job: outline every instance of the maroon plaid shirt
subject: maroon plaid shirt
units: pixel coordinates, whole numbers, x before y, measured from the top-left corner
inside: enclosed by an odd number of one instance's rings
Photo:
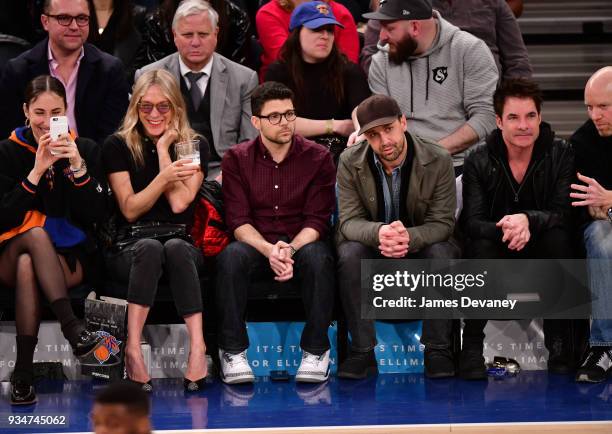
[[[259,138],[233,146],[224,154],[221,167],[223,176],[222,187],[223,192],[226,224],[231,232],[245,224],[250,224],[261,233],[268,242],[275,243],[282,236],[292,239],[304,228],[308,227],[317,231],[322,239],[329,230],[330,218],[335,206],[335,169],[330,152],[322,146],[295,134],[289,153],[281,163],[275,162]]]

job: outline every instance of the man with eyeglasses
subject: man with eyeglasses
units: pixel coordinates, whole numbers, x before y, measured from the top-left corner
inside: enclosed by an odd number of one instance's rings
[[[222,163],[224,200],[227,225],[235,240],[217,257],[216,299],[220,322],[219,329],[219,351],[222,381],[230,384],[255,381],[246,353],[249,343],[244,320],[251,281],[274,278],[278,282],[293,281],[300,289],[306,314],[306,324],[301,338],[302,360],[296,375],[296,382],[325,382],[329,375],[330,344],[328,338],[328,327],[331,321],[334,296],[334,261],[331,246],[325,241],[329,234],[330,218],[335,205],[335,169],[331,153],[321,145],[294,134],[296,115],[294,108],[292,91],[282,84],[275,82],[266,82],[255,89],[251,97],[252,124],[260,132],[257,138],[234,146],[225,153]]]
[[[251,125],[250,118],[249,95],[258,82],[256,72],[215,52],[217,45],[219,14],[204,0],[183,0],[177,8],[172,23],[174,42],[178,51],[136,71],[135,80],[145,71],[153,69],[165,69],[173,74],[179,83],[187,108],[189,120],[193,128],[207,139],[211,153],[207,174],[207,179],[214,179],[219,173],[219,166],[224,153],[234,144],[257,137],[257,132]]]
[[[90,138],[100,143],[117,128],[127,109],[128,101],[128,88],[121,61],[86,42],[89,32],[89,7],[86,0],[45,0],[41,22],[49,37],[42,41],[26,52],[8,62],[0,83],[0,93],[3,102],[0,108],[0,136],[7,137],[12,130],[24,122],[24,114],[22,108],[26,84],[32,79],[40,75],[51,75],[60,80],[66,89],[67,97],[67,113],[69,128],[80,136]]]

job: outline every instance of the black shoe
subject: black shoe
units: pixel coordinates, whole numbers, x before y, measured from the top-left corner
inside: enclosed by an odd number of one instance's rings
[[[437,349],[425,348],[424,356],[425,376],[429,378],[440,378],[453,377],[455,374],[455,367],[452,352],[448,349]]]
[[[99,336],[95,333],[90,332],[85,329],[80,333],[78,338],[77,343],[73,350],[76,357],[80,359],[85,357],[91,352],[95,349],[95,348],[104,338]]]
[[[570,358],[570,351],[569,351],[566,339],[560,336],[557,336],[552,338],[552,345],[549,349],[548,368],[549,373],[564,375],[571,373],[572,369]]]
[[[34,387],[32,383],[25,380],[21,378],[15,378],[11,380],[11,405],[27,405],[36,403],[37,399]]]
[[[185,392],[195,392],[203,390],[205,386],[205,383],[206,377],[201,378],[201,379],[193,381],[186,378],[183,379],[183,383]]]
[[[464,346],[460,354],[459,363],[459,375],[462,379],[469,380],[482,380],[487,378],[487,374],[483,354],[483,346]]]
[[[606,380],[612,371],[612,347],[603,347],[597,346],[595,347],[591,347],[587,353],[580,367],[577,371],[575,379],[578,382],[600,383],[606,381]]]
[[[359,352],[351,351],[347,358],[340,366],[336,375],[340,378],[351,379],[363,379],[370,375],[377,375],[378,373],[377,362],[375,357],[374,350],[372,350],[365,352]]]

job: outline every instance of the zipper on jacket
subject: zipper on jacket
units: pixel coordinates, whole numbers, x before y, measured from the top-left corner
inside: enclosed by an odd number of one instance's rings
[[[539,162],[531,166],[527,172],[524,177],[523,182],[520,183],[518,190],[515,190],[512,180],[504,164],[502,163],[501,165],[508,180],[511,188],[514,194],[514,202],[517,203],[519,202],[519,195],[522,189],[523,188],[528,177],[535,168],[536,166],[540,164],[542,160],[539,161]]]
[[[414,118],[414,112],[413,101],[414,97],[413,92],[413,78],[412,61],[409,61],[410,76],[411,80],[410,85],[410,91],[411,105],[410,112],[411,110],[410,116],[413,120]]]

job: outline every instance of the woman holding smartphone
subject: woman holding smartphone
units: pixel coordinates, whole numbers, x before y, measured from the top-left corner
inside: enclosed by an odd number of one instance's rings
[[[74,314],[68,296],[68,288],[78,285],[88,276],[93,268],[89,253],[91,244],[86,234],[87,228],[104,216],[106,208],[105,190],[90,172],[96,161],[97,146],[93,141],[64,134],[52,141],[49,133],[51,117],[64,116],[66,111],[66,93],[61,82],[50,76],[38,76],[26,86],[23,109],[26,117],[26,126],[15,129],[9,138],[0,142],[0,286],[15,288],[16,360],[11,380],[11,404],[30,404],[37,401],[33,383],[33,357],[39,329],[42,297],[47,299],[53,312],[60,322],[62,332],[79,358],[85,356],[97,345],[98,337],[87,332],[83,324]]]
[[[177,143],[197,139],[197,135],[189,124],[186,108],[177,82],[173,75],[163,69],[144,72],[136,82],[126,115],[117,133],[107,139],[103,147],[103,159],[107,176],[120,210],[119,233],[131,233],[130,237],[115,244],[115,249],[107,258],[107,265],[116,277],[128,283],[128,330],[125,354],[126,373],[129,379],[139,384],[146,391],[151,391],[152,387],[140,347],[142,333],[150,308],[153,304],[160,278],[165,271],[178,313],[184,318],[190,341],[189,357],[184,382],[187,392],[202,389],[207,372],[202,317],[202,297],[198,275],[203,265],[203,256],[186,235],[187,231],[180,235],[181,229],[191,225],[195,206],[194,200],[202,184],[209,153],[207,141],[198,139],[195,146],[199,148],[201,164],[196,164],[190,159],[178,159],[175,147]]]

